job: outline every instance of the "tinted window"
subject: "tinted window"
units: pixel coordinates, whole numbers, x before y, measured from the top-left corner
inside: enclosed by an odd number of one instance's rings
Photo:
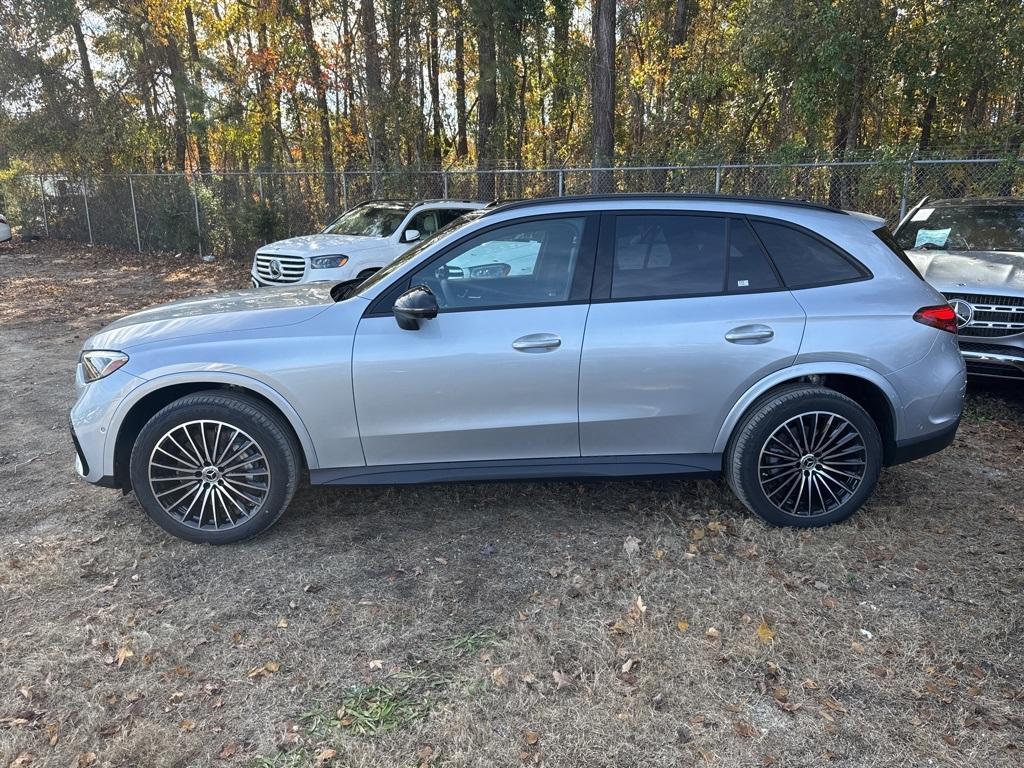
[[[616,217],[611,298],[644,298],[717,293],[722,291],[725,283],[725,252],[727,219],[714,217],[670,215],[625,215]]]
[[[406,228],[418,230],[421,237],[429,236],[443,228],[468,211],[461,209],[425,209],[415,214]]]
[[[732,292],[760,291],[780,288],[778,279],[765,254],[746,221],[738,219],[730,219],[728,272],[727,291]]]
[[[972,206],[943,206],[930,208],[926,206],[920,207],[898,231],[896,237],[901,247],[908,250],[963,250],[1024,251],[1024,205],[976,205]]]
[[[485,309],[530,304],[558,302],[568,300],[583,235],[585,219],[581,218],[549,219],[512,224],[492,230],[455,247],[439,260],[432,262],[412,275],[410,285],[424,284],[433,291],[441,308],[472,308]]]
[[[819,285],[854,280],[863,277],[863,273],[840,253],[820,240],[791,227],[762,221],[751,221],[754,228],[788,288],[803,288]]]

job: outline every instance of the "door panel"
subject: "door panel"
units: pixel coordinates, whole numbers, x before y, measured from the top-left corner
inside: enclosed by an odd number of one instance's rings
[[[581,348],[588,307],[585,303],[567,305],[447,312],[422,322],[419,331],[402,331],[391,316],[363,317],[357,330],[353,354],[353,384],[360,435],[367,465],[579,456],[578,409],[578,375]]]
[[[729,409],[749,386],[767,374],[791,364],[799,349],[805,322],[803,310],[787,290],[764,293],[597,303],[590,307],[580,371],[580,443],[582,456],[653,454],[710,453]]]

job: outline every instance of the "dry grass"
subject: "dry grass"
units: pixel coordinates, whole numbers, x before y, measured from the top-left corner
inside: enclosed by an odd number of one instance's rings
[[[1024,398],[1018,389],[974,388],[956,445],[936,457],[888,471],[871,503],[848,524],[812,532],[769,529],[740,510],[730,495],[711,482],[480,485],[366,490],[305,489],[273,532],[251,543],[216,549],[172,540],[143,518],[132,498],[84,485],[73,476],[65,416],[72,397],[71,367],[81,339],[118,313],[179,295],[245,284],[245,265],[114,253],[49,243],[0,248],[0,330],[5,364],[0,372],[0,524],[0,766],[31,755],[33,766],[317,765],[376,766],[548,765],[1019,766],[1024,745],[1024,665],[1021,660]]]

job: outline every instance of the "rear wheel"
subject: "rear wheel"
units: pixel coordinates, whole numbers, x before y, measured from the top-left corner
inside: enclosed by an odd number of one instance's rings
[[[883,453],[879,431],[870,415],[856,402],[836,391],[821,387],[801,386],[781,391],[756,403],[737,427],[727,453],[725,467],[726,479],[741,502],[757,515],[774,524],[807,527],[826,525],[844,520],[855,512],[874,491],[882,465]]]
[[[298,445],[281,417],[256,399],[241,394],[213,391],[184,396],[160,410],[142,429],[132,450],[130,472],[136,495],[147,514],[168,532],[193,542],[228,543],[248,538],[266,530],[283,514],[297,486],[300,469]]]

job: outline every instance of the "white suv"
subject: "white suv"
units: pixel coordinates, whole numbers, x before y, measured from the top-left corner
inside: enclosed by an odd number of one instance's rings
[[[335,219],[319,234],[294,237],[263,246],[256,252],[251,271],[252,287],[325,281],[341,281],[366,277],[391,262],[416,242],[426,238],[467,212],[485,207],[485,203],[457,200],[404,201],[392,200],[374,200],[358,205]]]

